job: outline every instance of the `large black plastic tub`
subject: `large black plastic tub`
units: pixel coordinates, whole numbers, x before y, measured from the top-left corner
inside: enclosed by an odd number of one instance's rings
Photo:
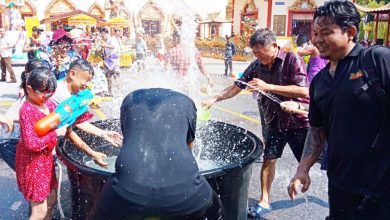
[[[251,164],[261,153],[263,149],[262,143],[258,137],[252,133],[242,128],[233,125],[215,121],[211,121],[201,127],[197,132],[197,141],[196,145],[204,146],[205,150],[201,150],[200,158],[213,160],[224,165],[216,168],[203,171],[201,173],[208,181],[212,187],[220,196],[224,209],[225,219],[230,220],[242,220],[246,219],[249,180],[251,175]],[[69,178],[71,183],[72,207],[72,219],[85,219],[98,197],[102,187],[105,182],[112,174],[112,173],[91,168],[85,165],[86,160],[91,160],[82,153],[75,149],[71,142],[67,140],[62,140],[57,148],[57,154],[60,160],[67,166]],[[109,157],[118,155],[120,148],[113,147],[103,140],[97,137],[93,137],[82,132],[77,131],[88,144],[96,150],[106,153]],[[95,122],[96,126],[107,129],[120,131],[119,120],[107,120]]]

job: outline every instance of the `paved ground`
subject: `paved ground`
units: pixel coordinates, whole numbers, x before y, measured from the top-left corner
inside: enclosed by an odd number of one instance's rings
[[[300,196],[295,202],[290,201],[286,192],[286,188],[290,179],[294,173],[297,165],[292,153],[287,147],[282,158],[278,161],[275,179],[271,193],[272,206],[274,211],[267,214],[261,219],[275,219],[280,220],[284,219],[309,220],[324,219],[327,214],[328,210],[327,196],[326,192],[327,181],[325,172],[319,170],[318,164],[311,170],[312,185],[309,191],[304,196]],[[250,131],[261,137],[259,117],[257,107],[255,102],[247,92],[243,92],[232,99],[217,104],[212,110],[212,118],[218,120],[237,125]],[[0,159],[0,220],[5,219],[27,219],[28,213],[28,206],[19,192],[16,185],[15,173]],[[224,67],[222,61],[213,59],[205,59],[206,68],[211,75],[215,83],[210,95],[215,94],[232,83],[232,80],[220,76],[224,73]],[[9,108],[10,104],[16,100],[17,89],[17,85],[0,82],[0,113],[4,113]],[[259,175],[261,163],[257,162],[252,165],[252,174],[250,182],[249,197],[249,204],[255,203],[260,195],[260,190]],[[103,103],[101,111],[95,111],[96,115],[95,120],[103,119],[116,116],[118,111],[111,106],[117,106],[120,99],[114,99],[113,101]],[[61,191],[63,195],[63,205],[67,210],[69,207],[69,183],[65,174]],[[132,83],[142,83],[142,76],[135,76],[124,70],[122,77],[132,81]],[[244,63],[234,62],[234,72],[242,72],[249,63]],[[14,68],[18,74],[22,71],[21,67]],[[202,96],[201,99],[206,99],[208,96]]]

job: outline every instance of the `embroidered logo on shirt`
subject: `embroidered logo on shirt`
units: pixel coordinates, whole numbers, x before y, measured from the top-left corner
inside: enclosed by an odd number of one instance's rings
[[[359,78],[363,77],[363,75],[362,71],[359,70],[359,71],[355,73],[351,73],[349,79],[351,80],[355,80]]]

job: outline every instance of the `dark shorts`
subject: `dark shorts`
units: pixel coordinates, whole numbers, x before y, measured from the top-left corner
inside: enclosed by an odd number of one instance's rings
[[[144,59],[145,55],[144,53],[136,53],[136,58],[137,60],[141,60]]]
[[[381,220],[390,219],[390,200],[375,198],[374,197],[367,199],[363,202],[365,196],[340,190],[329,184],[329,188],[328,192],[329,196],[329,219],[332,220]]]
[[[115,78],[120,76],[120,72],[117,70],[109,70],[106,66],[104,69],[104,72],[107,78]]]
[[[264,160],[270,160],[277,159],[281,157],[285,146],[288,143],[294,155],[298,162],[300,161],[303,150],[304,145],[308,129],[308,128],[295,129],[291,129],[286,131],[271,131],[264,128],[263,127],[264,147]]]
[[[18,139],[10,139],[0,144],[0,158],[4,160],[8,166],[12,168],[15,172],[16,151],[16,146],[18,142]]]
[[[172,215],[157,210],[153,208],[144,206],[140,204],[129,201],[119,195],[112,187],[112,180],[109,180],[104,186],[100,195],[94,206],[89,214],[87,219],[92,220],[106,220],[113,219],[117,220],[124,219],[132,219],[136,220],[156,217],[160,220],[174,220],[178,219],[189,220],[202,220],[206,219],[211,220],[223,220],[223,209],[221,201],[216,193],[213,193],[209,203],[202,209],[191,214],[183,215],[178,214]]]

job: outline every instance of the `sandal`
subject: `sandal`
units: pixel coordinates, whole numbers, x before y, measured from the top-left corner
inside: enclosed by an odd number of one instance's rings
[[[256,204],[255,206],[251,207],[247,210],[248,212],[248,216],[253,218],[257,218],[271,211],[272,211],[272,207],[268,208],[265,208],[260,205],[261,204]]]

